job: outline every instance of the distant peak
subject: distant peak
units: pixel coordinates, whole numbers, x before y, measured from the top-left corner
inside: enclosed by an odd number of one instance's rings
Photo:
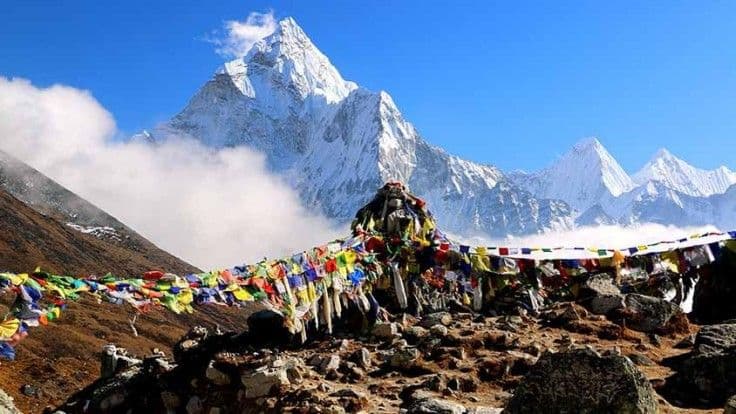
[[[597,137],[589,137],[580,140],[572,147],[576,150],[580,151],[588,149],[594,149],[603,148],[603,146]]]
[[[284,31],[285,30],[298,30],[302,31],[302,29],[301,28],[293,17],[287,17],[279,21],[279,26],[280,30]]]
[[[652,161],[655,161],[659,159],[666,160],[677,159],[670,151],[665,148],[661,148],[657,150],[652,159]]]

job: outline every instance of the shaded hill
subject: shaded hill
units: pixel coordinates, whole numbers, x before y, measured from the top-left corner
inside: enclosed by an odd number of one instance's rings
[[[199,270],[167,253],[106,213],[28,166],[0,152],[0,271],[28,272],[39,266],[55,273],[78,275],[112,273],[119,275],[138,276],[149,269],[159,269],[180,274]],[[16,361],[0,363],[0,387],[13,397],[19,409],[26,413],[39,413],[48,405],[58,404],[68,395],[91,383],[99,374],[99,357],[103,345],[113,342],[127,348],[133,355],[144,356],[156,347],[168,353],[172,345],[193,326],[202,325],[212,328],[218,326],[228,330],[243,330],[247,313],[244,309],[215,306],[201,308],[193,315],[177,315],[165,309],[157,309],[139,316],[135,325],[139,336],[134,335],[129,323],[136,311],[128,305],[99,304],[89,296],[83,296],[79,302],[71,302],[60,318],[46,327],[33,329],[30,336],[18,346]],[[15,298],[13,293],[0,294],[0,314],[4,315]],[[20,392],[23,385],[29,385],[38,390],[38,395],[28,396]]]
[[[26,164],[0,151],[0,212],[0,269],[17,272],[31,271],[38,265],[55,272],[76,274],[113,272],[117,274],[138,275],[150,269],[159,269],[176,273],[197,272],[197,268],[164,251],[113,217]]]

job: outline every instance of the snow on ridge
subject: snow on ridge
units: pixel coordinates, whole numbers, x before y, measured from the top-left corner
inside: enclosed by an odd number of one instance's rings
[[[660,151],[661,171],[653,167],[648,173],[629,176],[598,139],[593,137],[580,140],[565,154],[544,170],[532,173],[516,171],[506,174],[495,167],[462,159],[426,142],[412,124],[405,119],[389,94],[383,91],[372,92],[344,79],[330,61],[313,43],[292,18],[280,21],[275,32],[256,43],[244,58],[226,63],[166,127],[169,131],[184,133],[214,147],[244,145],[265,153],[270,168],[287,176],[306,204],[316,206],[329,216],[341,221],[348,220],[385,180],[403,180],[412,191],[426,199],[444,227],[452,231],[497,234],[525,234],[573,228],[575,219],[589,223],[632,223],[650,220],[687,225],[706,221],[736,197],[698,198],[692,194],[712,195],[736,183],[736,175],[724,167],[706,174],[682,162],[672,161],[667,151]],[[695,189],[682,184],[690,183]]]
[[[665,149],[660,149],[650,161],[639,171],[633,176],[634,180],[638,185],[642,185],[649,181],[656,181],[687,195],[705,197],[726,192],[732,185],[736,184],[736,174],[724,166],[714,170],[705,170],[694,167],[671,153]]]
[[[69,222],[65,224],[71,228],[81,233],[91,235],[97,238],[102,239],[111,239],[117,241],[122,241],[121,237],[113,227],[105,226],[84,226]]]

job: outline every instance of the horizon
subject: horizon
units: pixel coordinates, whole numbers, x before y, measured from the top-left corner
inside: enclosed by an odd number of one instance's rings
[[[344,77],[372,91],[387,90],[405,116],[429,142],[459,156],[510,171],[538,171],[548,166],[583,138],[596,136],[629,174],[635,174],[662,147],[696,167],[709,170],[723,166],[734,170],[733,159],[719,149],[727,146],[736,127],[726,101],[736,94],[736,81],[725,71],[734,61],[717,53],[719,43],[710,38],[724,29],[720,24],[729,13],[719,13],[720,18],[707,23],[703,17],[715,10],[688,13],[685,6],[671,8],[655,17],[647,15],[657,6],[633,8],[626,20],[633,27],[647,27],[652,32],[636,47],[609,45],[608,50],[598,48],[614,35],[630,40],[634,30],[601,15],[606,8],[559,5],[548,11],[552,16],[598,18],[565,28],[546,22],[535,29],[550,40],[543,41],[510,26],[516,21],[521,29],[544,19],[544,13],[520,6],[491,6],[459,11],[455,17],[467,23],[436,33],[432,41],[443,46],[443,60],[434,59],[425,38],[415,26],[438,21],[436,7],[415,11],[421,16],[404,28],[391,23],[405,15],[400,11],[377,22],[375,29],[355,21],[355,6],[330,7],[333,20],[291,4],[253,3],[245,10],[234,2],[207,8],[208,14],[193,6],[173,7],[172,3],[161,4],[132,19],[141,2],[114,6],[120,17],[108,28],[93,23],[100,12],[93,3],[77,2],[58,11],[52,5],[14,4],[6,15],[4,38],[14,40],[0,45],[0,51],[11,58],[0,66],[0,76],[26,78],[39,87],[62,84],[88,90],[114,117],[120,130],[129,136],[174,116],[227,59],[216,54],[213,39],[222,39],[224,21],[245,21],[249,13],[273,10],[276,20],[292,16]],[[591,97],[570,75],[587,73],[585,64],[572,71],[575,53],[588,53],[590,67],[609,57],[619,63],[609,70],[621,74],[607,79],[612,84],[631,82],[641,87],[641,106],[669,108],[657,116],[645,110],[634,115],[634,109],[589,107]],[[675,34],[669,24],[680,19],[692,24],[677,39],[689,34],[707,59],[696,62],[684,55],[696,52],[690,43],[675,56],[666,52],[643,57],[639,49],[682,46],[666,39]],[[634,57],[677,59],[679,64],[657,69],[648,67],[636,77],[635,68],[621,60]],[[719,73],[704,86],[717,92],[675,87],[678,80],[699,81],[711,70]],[[595,101],[619,101],[632,91],[610,88]],[[556,39],[571,42],[586,33],[595,33],[592,39],[579,39],[569,50],[553,43]],[[487,40],[491,46],[474,48],[460,41],[466,37]],[[450,88],[426,67],[430,63],[457,85]],[[555,63],[541,72],[527,72],[545,62],[551,57]],[[467,76],[467,65],[472,63],[488,70]],[[167,31],[149,23],[166,15]],[[505,17],[511,21],[498,27],[480,27]],[[529,90],[539,76],[550,76],[537,90]],[[545,109],[537,106],[556,97],[564,99]],[[525,55],[497,62],[493,56],[521,54]],[[547,120],[554,111],[568,112],[567,116]],[[501,73],[514,82],[490,81]],[[552,84],[566,79],[565,88],[553,90]],[[110,46],[102,58],[95,52],[102,46]],[[498,41],[504,36],[518,40],[509,44]],[[367,11],[363,21],[382,11]],[[55,56],[53,65],[37,64]],[[121,24],[133,25],[127,30],[115,30]],[[720,42],[734,34],[721,32]],[[698,94],[707,99],[706,103],[694,99]],[[650,99],[653,92],[661,94],[656,101]],[[656,77],[662,85],[649,85]],[[514,108],[501,102],[506,97]],[[488,145],[487,136],[493,137],[493,145]],[[584,86],[593,80],[584,76]],[[681,101],[689,95],[692,102]]]

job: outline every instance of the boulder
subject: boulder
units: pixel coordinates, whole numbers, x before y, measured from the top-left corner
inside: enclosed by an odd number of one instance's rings
[[[429,397],[416,400],[409,407],[406,414],[465,414],[467,411],[465,407],[457,403],[442,399]]]
[[[726,320],[736,318],[736,283],[736,278],[733,277],[736,272],[736,252],[727,247],[721,250],[721,254],[717,261],[710,266],[707,277],[701,277],[696,284],[693,300],[692,316],[702,324],[712,324],[721,323]]]
[[[205,371],[205,377],[209,380],[214,384],[220,386],[228,385],[231,381],[229,376],[225,373],[214,367],[214,361],[211,361],[207,367]]]
[[[254,345],[261,345],[282,346],[291,344],[294,340],[294,336],[286,326],[285,319],[281,313],[269,309],[265,309],[253,313],[248,317],[247,322],[250,332],[256,334],[250,335],[250,339]]]
[[[318,367],[318,371],[323,374],[333,370],[337,370],[340,366],[341,359],[339,355],[333,354],[322,359]]]
[[[619,309],[624,307],[624,296],[609,275],[605,274],[597,274],[591,276],[580,285],[580,294],[581,302],[594,314],[604,315],[609,313],[614,310]]]
[[[404,404],[407,408],[405,413],[410,414],[466,414],[468,410],[464,406],[454,402],[438,398],[428,392],[420,390],[416,390],[407,393],[406,389],[402,392],[404,395]]]
[[[395,351],[389,358],[389,366],[393,368],[402,369],[410,369],[416,366],[421,354],[419,352],[416,348],[406,348],[399,350]]]
[[[398,334],[398,324],[391,322],[392,323],[378,322],[373,326],[372,332],[374,336],[380,339],[391,339]]]
[[[682,311],[679,306],[662,299],[638,294],[628,294],[625,299],[626,309],[626,316],[625,321],[627,327],[640,332],[655,332],[668,330],[670,321],[676,317],[682,315]]]
[[[447,336],[449,331],[447,327],[441,324],[436,324],[430,328],[430,333],[436,337],[440,337],[441,338]]]
[[[281,392],[282,388],[289,386],[290,384],[286,370],[282,368],[269,368],[265,367],[254,371],[246,373],[241,376],[241,381],[245,390],[245,398],[256,398],[268,396],[277,395]]]
[[[721,324],[702,327],[696,338],[693,351],[682,358],[675,366],[676,373],[667,379],[664,393],[666,398],[679,405],[695,405],[716,408],[722,407],[730,397],[736,393],[736,324]]]
[[[448,312],[437,312],[426,315],[422,318],[419,325],[425,328],[430,328],[438,324],[449,326],[452,322],[452,315]]]
[[[372,364],[372,356],[369,350],[363,347],[356,351],[353,355],[352,359],[360,366],[365,369],[369,369]]]
[[[411,326],[404,329],[403,336],[410,340],[417,341],[421,339],[426,338],[429,334],[428,330],[420,326]]]
[[[736,414],[736,395],[735,395],[728,399],[728,400],[724,408],[724,414]]]
[[[2,390],[0,388],[0,412],[10,414],[21,414],[21,412],[15,407],[13,399],[9,396]]]
[[[571,349],[560,353],[545,353],[517,387],[504,413],[658,413],[656,396],[648,380],[634,365],[629,359],[620,355],[601,355],[591,349]]]

